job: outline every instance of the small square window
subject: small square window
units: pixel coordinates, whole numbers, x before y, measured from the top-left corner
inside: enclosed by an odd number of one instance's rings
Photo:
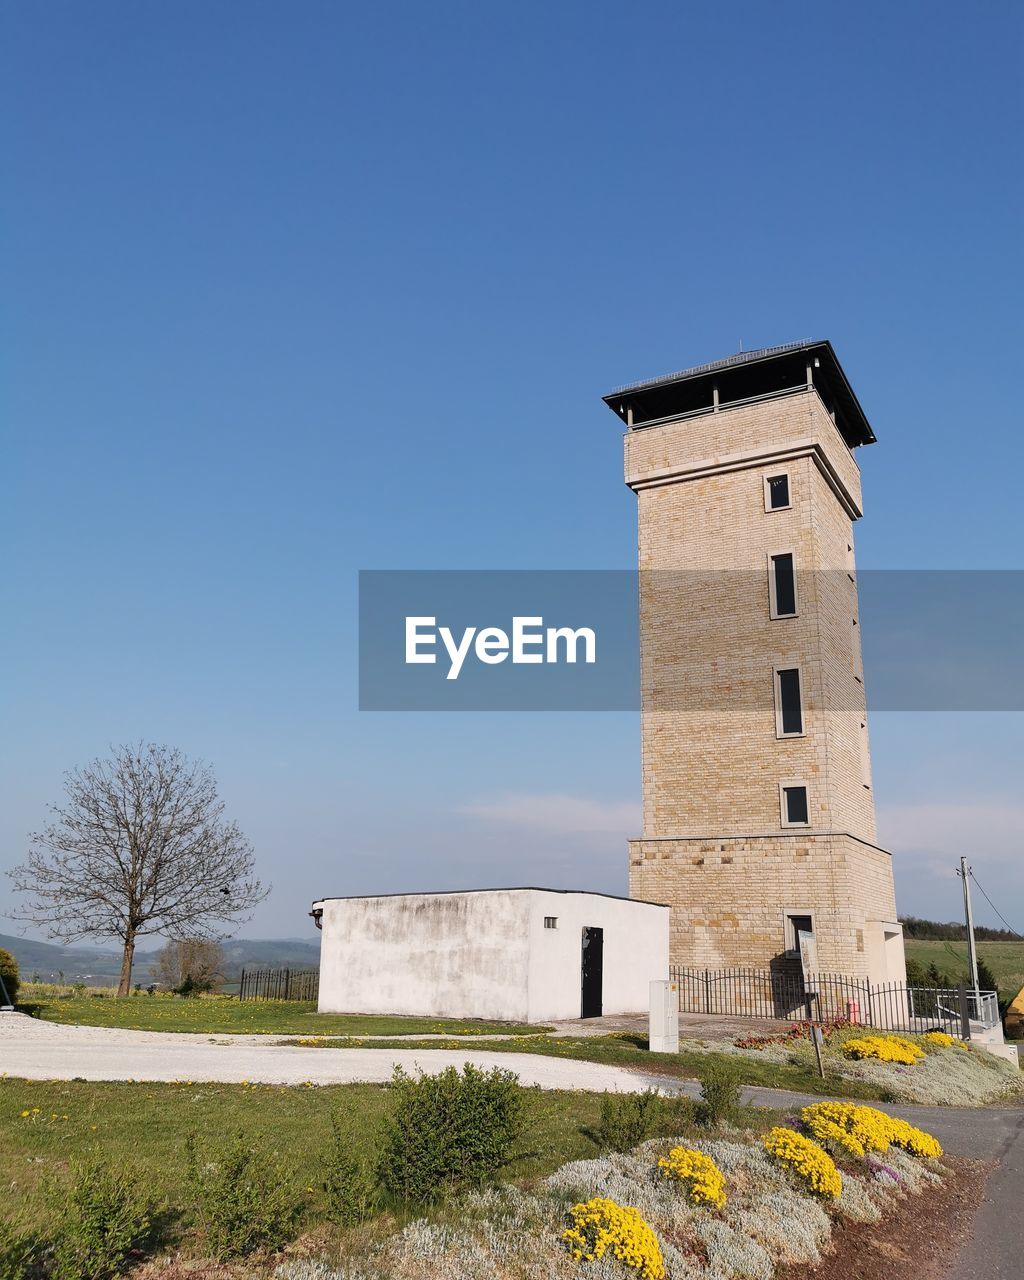
[[[805,826],[809,824],[809,812],[808,789],[804,783],[787,783],[780,784],[782,826]]]
[[[800,669],[795,667],[775,669],[775,694],[777,737],[802,736],[804,731]]]
[[[557,917],[551,916],[546,916],[544,919],[544,929],[557,929]]]
[[[782,473],[764,477],[765,511],[773,511],[791,508],[790,478],[788,473]]]

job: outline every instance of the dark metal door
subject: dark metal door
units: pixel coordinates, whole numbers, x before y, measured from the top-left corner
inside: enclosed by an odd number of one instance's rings
[[[581,1017],[586,1018],[602,1016],[603,1002],[603,928],[584,926],[582,932],[581,997]]]

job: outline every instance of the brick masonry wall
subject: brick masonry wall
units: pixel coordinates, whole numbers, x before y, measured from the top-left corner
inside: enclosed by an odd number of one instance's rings
[[[890,856],[874,846],[876,836],[853,558],[853,516],[861,511],[859,468],[817,395],[807,392],[626,433],[626,479],[638,495],[641,639],[643,837],[630,845],[630,895],[672,905],[672,963],[702,966],[767,965],[784,951],[785,914],[813,914],[821,968],[864,976],[876,947],[865,945],[865,925],[896,919]],[[805,733],[798,737],[778,737],[773,668],[792,665],[801,667]],[[772,620],[769,607],[769,556],[792,550],[798,578],[798,616]],[[783,827],[778,786],[785,782],[807,785],[811,820],[806,828]],[[790,476],[791,508],[765,512],[764,479],[784,471]]]
[[[804,832],[791,834],[630,841],[630,896],[671,905],[670,950],[673,964],[706,968],[742,966],[764,969],[784,954],[786,947],[786,914],[812,915],[820,970],[879,980],[891,976],[872,971],[866,933],[870,923],[897,919],[889,854],[845,834]]]

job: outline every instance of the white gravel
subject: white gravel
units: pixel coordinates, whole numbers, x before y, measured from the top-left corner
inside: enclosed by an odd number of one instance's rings
[[[27,1079],[57,1079],[234,1082],[278,1084],[380,1082],[390,1079],[394,1066],[431,1073],[468,1062],[486,1069],[496,1066],[515,1071],[524,1085],[593,1091],[636,1092],[649,1082],[624,1069],[597,1063],[474,1049],[319,1049],[283,1045],[279,1036],[173,1033],[55,1024],[15,1013],[0,1013],[0,1074]]]

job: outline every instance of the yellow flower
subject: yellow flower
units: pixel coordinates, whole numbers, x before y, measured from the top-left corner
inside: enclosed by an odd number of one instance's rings
[[[953,1036],[941,1031],[933,1031],[924,1034],[922,1038],[925,1043],[936,1048],[953,1048],[961,1050],[967,1050],[967,1045]]]
[[[577,1262],[598,1260],[607,1253],[638,1273],[640,1280],[663,1280],[666,1271],[660,1247],[655,1233],[636,1208],[620,1206],[609,1198],[597,1197],[574,1206],[570,1212],[571,1225],[562,1233],[562,1240],[571,1258]]]
[[[933,1136],[901,1119],[890,1118],[890,1140],[893,1145],[905,1150],[917,1157],[937,1159],[942,1155],[942,1148]]]
[[[674,1178],[684,1183],[691,1202],[697,1205],[710,1205],[721,1209],[726,1203],[725,1178],[715,1162],[710,1156],[696,1150],[677,1146],[671,1150],[668,1157],[659,1159],[658,1167],[666,1177]]]
[[[776,1126],[763,1137],[763,1145],[772,1156],[793,1168],[816,1194],[833,1198],[838,1197],[842,1189],[842,1180],[833,1160],[823,1149],[810,1139],[789,1128]]]
[[[842,1052],[846,1057],[854,1059],[874,1058],[880,1061],[912,1066],[925,1057],[925,1052],[919,1045],[905,1038],[892,1035],[874,1035],[850,1039],[843,1046]]]
[[[31,1113],[29,1110],[23,1110],[21,1113],[21,1118],[25,1118],[30,1117]]]
[[[824,1102],[804,1107],[801,1113],[803,1121],[814,1137],[823,1142],[832,1141],[854,1156],[862,1157],[868,1152],[885,1152],[890,1144],[890,1118],[884,1113],[872,1108],[847,1102]]]

